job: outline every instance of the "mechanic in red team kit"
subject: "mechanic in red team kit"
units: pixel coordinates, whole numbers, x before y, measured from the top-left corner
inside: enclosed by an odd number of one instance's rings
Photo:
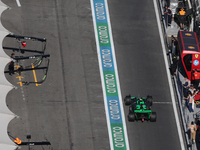
[[[192,78],[194,85],[194,86],[197,90],[199,84],[200,78],[200,74],[199,70],[195,69],[193,71]]]

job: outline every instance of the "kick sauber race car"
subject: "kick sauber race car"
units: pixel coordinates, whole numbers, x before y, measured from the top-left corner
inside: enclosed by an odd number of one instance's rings
[[[125,105],[129,106],[129,110],[128,119],[129,121],[142,120],[142,122],[145,120],[150,120],[151,122],[155,122],[156,120],[156,112],[152,112],[151,109],[151,105],[152,107],[153,101],[152,103],[153,99],[152,96],[142,97],[131,97],[131,95],[129,95],[124,98]]]

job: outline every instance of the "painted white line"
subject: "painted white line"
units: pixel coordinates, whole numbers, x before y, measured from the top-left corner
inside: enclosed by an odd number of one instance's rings
[[[110,20],[110,16],[109,13],[107,0],[105,0],[107,15],[107,19],[109,30],[110,28],[109,33],[110,37],[111,45],[113,52],[113,60],[115,68],[116,81],[118,86],[118,93],[120,105],[121,110],[121,114],[123,123],[124,130],[124,134],[126,141],[126,146],[127,150],[129,150],[130,149],[129,144],[129,142],[128,137],[126,124],[125,119],[124,109],[123,107],[122,98],[120,84],[119,80],[118,71],[116,60],[115,51],[113,39],[112,32],[111,24]]]
[[[153,102],[153,104],[172,104],[172,102]]]
[[[104,102],[106,114],[107,125],[109,137],[110,143],[110,149],[113,150],[114,150],[114,145],[112,144],[115,143],[115,149],[116,147],[116,141],[114,142],[114,139],[116,135],[117,134],[113,135],[111,134],[115,132],[116,131],[112,131],[114,128],[111,129],[111,125],[108,107],[107,97],[106,92],[104,80],[104,76],[103,71],[101,59],[100,46],[98,38],[97,26],[96,22],[94,6],[94,0],[90,0],[91,4],[93,21],[95,35],[96,43],[98,58],[100,72],[102,84],[102,88],[103,92]],[[129,147],[126,124],[124,113],[122,100],[120,88],[119,81],[118,73],[117,68],[115,54],[113,40],[112,36],[110,20],[108,8],[107,0],[101,1],[96,0],[98,6],[104,6],[101,4],[105,3],[106,14],[107,20],[108,29],[110,37],[110,41],[112,53],[114,68],[115,76],[117,84],[116,84],[118,88],[116,89],[118,89],[117,93],[118,93],[119,102],[121,114],[121,119],[122,123],[119,124],[123,124],[124,135],[124,139],[122,138],[125,141],[126,145],[126,150],[127,150],[131,149]],[[119,148],[125,150],[124,147],[121,147]],[[101,14],[103,14],[102,11]],[[114,122],[113,124],[115,124]],[[123,146],[125,146],[124,144]],[[118,147],[117,149],[119,149]],[[117,125],[118,127],[118,124]]]
[[[21,7],[20,1],[18,0],[16,0],[18,7]]]
[[[175,96],[172,85],[171,77],[168,67],[168,63],[167,58],[165,45],[163,37],[162,28],[161,29],[160,19],[159,15],[158,8],[156,0],[153,0],[154,4],[155,13],[156,15],[157,21],[159,32],[161,42],[163,53],[166,69],[168,80],[169,85],[170,89],[171,96],[173,107],[175,117],[178,133],[179,138],[180,142],[181,150],[185,150],[183,138],[182,134],[181,129],[182,128],[180,124],[178,114],[175,100]]]
[[[23,87],[21,87],[22,97],[24,101],[25,99],[25,97]]]
[[[110,123],[110,120],[109,115],[106,114],[109,114],[107,107],[108,107],[107,103],[105,102],[107,98],[106,93],[105,86],[103,81],[104,81],[103,71],[102,67],[99,67],[101,80],[102,84],[103,95],[105,108],[106,117],[108,132],[110,145],[110,149],[113,150],[114,148],[112,142],[112,136],[111,127],[109,123]],[[94,5],[93,0],[90,0],[92,11],[93,23],[95,35],[96,42],[96,46],[97,50],[98,60],[101,60],[100,48],[98,40],[98,36],[96,24],[95,20],[96,20],[95,16]],[[99,66],[101,66],[101,61],[97,61],[99,62]]]

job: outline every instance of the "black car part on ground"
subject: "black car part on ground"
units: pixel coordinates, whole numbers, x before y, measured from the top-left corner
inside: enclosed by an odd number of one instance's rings
[[[44,38],[31,37],[27,36],[23,36],[19,35],[10,34],[5,37],[9,37],[19,39],[30,40],[37,41],[46,42],[46,39]]]
[[[19,44],[19,48],[5,47],[2,48],[15,51],[20,51],[22,53],[26,52],[39,53],[44,54],[44,53],[46,49],[46,42],[47,42],[46,38],[42,38],[32,37],[27,36],[15,35],[10,34],[5,37],[14,38],[15,38],[20,45]],[[25,40],[29,40],[42,42],[42,49],[41,51],[35,50],[21,49],[21,45],[20,47],[21,43]]]
[[[20,60],[29,59],[33,59],[37,57],[43,57],[41,58],[45,57],[43,58],[50,57],[50,55],[48,54],[42,54],[44,55],[39,55],[25,56],[21,56],[17,57],[19,56],[13,57],[14,60]]]
[[[23,84],[28,85],[32,83],[35,84],[36,83],[41,84],[46,80],[49,66],[49,61],[50,61],[48,58],[47,66],[46,67],[38,67],[33,69],[37,69],[36,70],[40,68],[42,69],[43,68],[44,74],[43,78],[39,81],[38,82],[30,81],[26,81],[22,82]]]
[[[22,60],[29,59],[33,59],[37,58],[35,62],[33,62],[33,64],[34,68],[39,67],[41,64],[43,60],[43,58],[46,58],[51,56],[48,54],[43,54],[41,55],[37,55],[27,56],[23,56],[17,57],[17,56],[13,58],[13,59],[17,61]],[[32,65],[30,65],[23,68],[26,68],[24,69],[32,68]]]
[[[41,68],[44,72],[44,76],[41,80],[37,82],[31,81],[22,81],[23,84],[27,85],[31,83],[36,83],[40,84],[44,82],[46,80],[49,64],[49,59],[45,59],[48,57],[50,57],[50,55],[48,54],[44,54],[44,52],[46,49],[46,44],[47,40],[45,38],[41,38],[25,36],[10,34],[5,37],[11,38],[15,38],[19,44],[19,48],[3,47],[5,49],[16,51],[20,51],[21,53],[28,52],[34,53],[38,53],[40,55],[23,56],[15,57],[11,59],[18,61],[17,62],[21,60],[30,59],[36,59],[31,65],[25,66],[18,65],[21,66],[16,70],[13,71],[16,72],[20,75],[22,71],[39,70],[41,70]],[[38,46],[42,45],[42,49],[41,51],[35,50],[24,49],[25,46],[26,48],[26,42],[29,40],[34,41],[38,41],[43,43]],[[47,60],[45,66],[46,67],[40,67],[40,66],[44,60]],[[11,71],[6,71],[3,73],[8,73]]]
[[[29,68],[25,69],[25,68],[22,67],[24,66],[21,66],[17,69],[13,71],[20,74],[21,74],[22,70],[23,72],[26,71],[39,70],[43,70],[44,72],[44,76],[41,80],[37,82],[31,81],[22,81],[23,84],[27,85],[31,83],[36,83],[40,84],[44,82],[46,79],[48,71],[49,65],[50,60],[48,58],[46,66],[44,67]],[[4,73],[8,73],[11,71],[4,71]]]
[[[3,47],[3,49],[10,50],[14,51],[13,52],[17,51],[18,53],[20,51],[22,54],[26,52],[37,53],[44,54],[44,51],[33,50],[23,49],[16,48],[8,47]]]
[[[28,146],[27,145],[31,146],[38,145],[51,145],[51,143],[47,141],[44,141],[40,142],[22,142],[21,144],[17,144],[17,143],[15,144],[22,146],[20,145],[24,146]]]

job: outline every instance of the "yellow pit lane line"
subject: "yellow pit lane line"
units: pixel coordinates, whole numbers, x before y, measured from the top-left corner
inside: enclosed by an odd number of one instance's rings
[[[36,72],[35,74],[35,72],[33,63],[31,63],[33,69],[33,73],[35,82],[37,82]],[[36,83],[36,86],[41,85],[41,84]]]
[[[16,83],[21,85],[19,86],[23,86],[22,82],[18,82]]]
[[[22,78],[23,78],[25,77],[19,76],[15,77],[19,79],[20,82]]]
[[[17,69],[17,71],[19,67],[20,69],[20,65],[15,65],[14,67],[18,68]],[[16,73],[19,75],[19,72]]]
[[[16,83],[21,85],[19,86],[23,86],[23,85],[21,81],[22,77],[23,78],[25,77],[19,76],[15,77],[18,78],[20,82],[18,82]]]

